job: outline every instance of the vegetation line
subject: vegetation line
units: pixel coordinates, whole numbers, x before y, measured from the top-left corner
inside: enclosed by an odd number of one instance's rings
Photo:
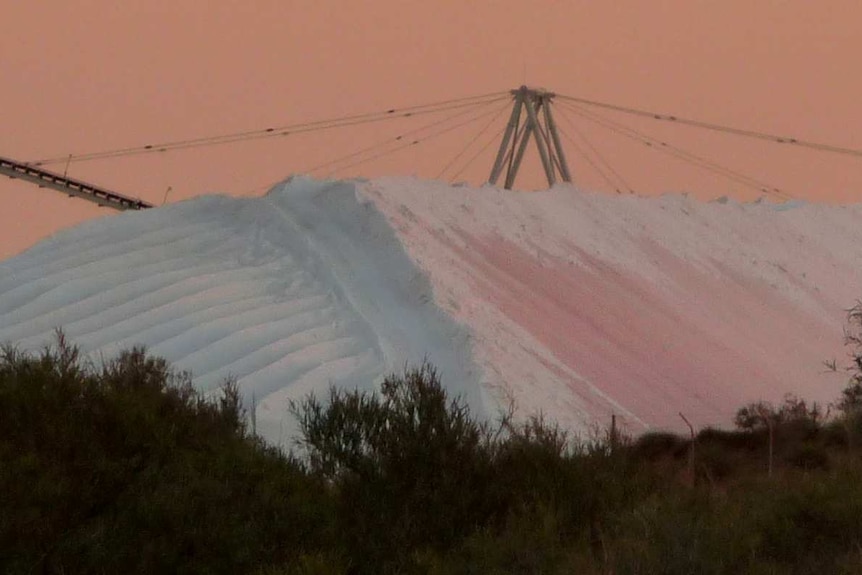
[[[477,421],[461,398],[449,398],[434,366],[423,364],[386,378],[377,394],[333,389],[327,398],[309,397],[290,406],[302,433],[290,454],[263,442],[248,429],[237,382],[226,381],[218,398],[207,400],[194,390],[190,376],[135,348],[99,366],[84,361],[60,331],[54,346],[32,355],[5,346],[0,353],[0,568],[2,573],[486,573],[685,574],[790,573],[859,573],[862,561],[862,304],[848,315],[847,343],[852,352],[848,385],[830,413],[791,396],[778,406],[758,402],[739,409],[735,431],[705,429],[686,438],[661,432],[630,439],[613,428],[577,438],[538,416],[519,422],[511,408],[493,421]]]

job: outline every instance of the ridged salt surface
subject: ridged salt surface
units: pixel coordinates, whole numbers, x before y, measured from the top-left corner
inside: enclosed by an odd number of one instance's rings
[[[630,431],[683,426],[680,411],[697,425],[728,425],[740,404],[760,399],[778,401],[787,392],[824,403],[836,398],[847,375],[825,370],[824,361],[847,362],[843,342],[844,310],[862,296],[862,206],[717,202],[706,203],[681,195],[646,198],[589,193],[565,185],[546,192],[520,193],[487,187],[475,189],[402,178],[344,182],[316,182],[296,177],[259,199],[202,198],[141,213],[110,216],[58,234],[0,265],[0,338],[30,349],[47,343],[55,326],[62,326],[75,342],[96,355],[140,343],[194,374],[201,389],[210,390],[229,374],[239,377],[247,404],[255,397],[259,430],[272,440],[284,439],[289,423],[286,400],[335,385],[371,389],[384,375],[426,357],[439,367],[451,392],[464,395],[478,413],[491,414],[511,399],[522,414],[539,412],[577,430],[609,423],[612,414]]]
[[[112,216],[60,233],[0,265],[0,341],[13,342],[26,350],[49,344],[54,327],[61,326],[72,340],[95,358],[114,355],[118,350],[139,344],[193,374],[200,389],[210,392],[228,376],[238,377],[247,407],[256,404],[258,432],[274,441],[284,441],[292,428],[287,401],[313,392],[324,396],[329,385],[370,389],[386,375],[427,358],[444,374],[454,393],[464,395],[479,410],[482,404],[478,372],[470,359],[468,331],[434,305],[429,282],[411,262],[384,218],[370,203],[361,201],[352,183],[326,184],[297,180],[258,199],[203,198],[149,211]]]

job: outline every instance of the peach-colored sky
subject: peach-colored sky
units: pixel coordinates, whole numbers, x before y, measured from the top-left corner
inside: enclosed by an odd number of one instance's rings
[[[862,4],[854,0],[721,1],[670,0],[570,1],[334,1],[330,0],[176,1],[35,0],[4,5],[0,55],[2,121],[0,154],[23,161],[270,127],[510,89],[525,82],[566,94],[862,149],[859,106],[862,96],[858,59],[862,49]],[[69,174],[159,204],[170,185],[170,202],[209,192],[258,195],[271,183],[394,134],[401,128],[375,125],[366,128],[107,161],[72,163]],[[802,151],[617,116],[609,116],[807,199],[848,202],[862,201],[862,159]],[[724,194],[751,200],[752,191],[583,123],[580,128],[639,194],[688,190],[706,198]],[[15,254],[53,231],[108,212],[33,185],[0,179],[0,258]],[[480,126],[337,175],[414,174],[433,178]],[[568,153],[578,185],[603,190],[610,188],[571,148]],[[490,168],[491,151],[461,178],[481,183]]]

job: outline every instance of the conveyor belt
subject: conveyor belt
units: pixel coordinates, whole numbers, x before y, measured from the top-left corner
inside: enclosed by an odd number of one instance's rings
[[[120,211],[146,209],[154,206],[144,201],[128,197],[102,188],[30,165],[0,157],[0,174],[5,175],[13,179],[19,179],[33,183],[41,187],[51,188],[71,196],[78,197],[95,203],[101,206],[109,207]]]

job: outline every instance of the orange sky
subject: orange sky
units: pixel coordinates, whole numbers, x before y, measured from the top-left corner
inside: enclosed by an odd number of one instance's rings
[[[525,82],[566,94],[862,149],[859,106],[862,96],[858,59],[862,51],[862,4],[854,0],[721,1],[672,0],[593,2],[328,0],[183,1],[109,2],[101,0],[35,1],[4,5],[0,53],[2,121],[0,155],[25,161],[283,125],[510,89]],[[261,194],[268,184],[397,133],[402,128],[376,125],[365,128],[116,160],[72,163],[69,174],[159,204],[170,185],[172,201],[210,192]],[[862,159],[807,152],[641,120],[608,115],[699,155],[705,156],[809,200],[856,202],[862,200]],[[639,194],[689,190],[705,198],[726,194],[750,200],[756,193],[586,124],[579,127]],[[92,217],[111,213],[54,192],[3,178],[0,182],[0,258],[15,254],[49,233]],[[337,175],[415,174],[433,178],[479,127],[450,137]],[[578,185],[607,191],[610,187],[571,149],[568,156]],[[490,169],[490,152],[460,178],[480,183]],[[534,162],[524,184],[537,184]]]

